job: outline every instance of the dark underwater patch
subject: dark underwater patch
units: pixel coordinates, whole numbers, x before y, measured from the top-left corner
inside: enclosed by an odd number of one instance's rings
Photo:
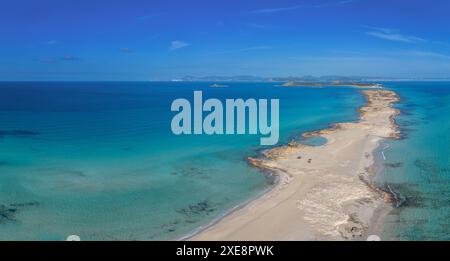
[[[10,221],[16,221],[15,217],[15,213],[17,209],[13,208],[9,208],[9,207],[4,205],[0,205],[0,223],[2,223]]]
[[[403,166],[403,163],[399,162],[395,163],[384,163],[384,166],[391,168],[399,168]]]
[[[403,120],[398,120],[397,122],[400,126],[404,127],[415,126],[417,125],[417,122],[413,121],[405,120],[401,119]]]
[[[172,221],[168,223],[161,225],[161,227],[160,228],[164,230],[166,232],[172,233],[176,231],[176,227],[180,222],[177,220],[173,221]]]
[[[405,140],[409,138],[409,132],[406,131],[402,129],[402,131],[400,133],[398,140]]]
[[[419,104],[409,101],[410,102],[406,102],[402,104],[402,107],[407,108],[415,108],[419,107]]]
[[[9,204],[9,206],[14,207],[23,207],[38,206],[39,204],[39,202],[33,201],[32,202],[16,203]]]
[[[193,221],[203,216],[208,215],[216,210],[216,207],[207,200],[203,200],[203,201],[188,205],[187,207],[177,210],[177,212],[183,215],[187,218],[187,222],[190,223],[189,221]]]
[[[433,163],[433,162],[421,159],[418,159],[414,161],[414,166],[419,169],[421,177],[425,180],[430,183],[434,181],[440,177],[442,173],[450,172],[450,168],[445,168]]]
[[[402,108],[400,111],[400,116],[410,116],[415,114],[413,113],[412,110]]]
[[[27,137],[31,137],[39,135],[40,133],[35,131],[21,130],[0,130],[0,138],[7,137],[20,137],[22,138]]]
[[[37,206],[39,205],[39,203],[34,201],[32,202],[13,203],[5,205],[1,204],[0,207],[0,225],[1,223],[12,222],[16,222],[17,220],[16,216],[17,212],[18,212],[24,208],[28,207]]]
[[[392,195],[394,200],[393,205],[396,209],[400,210],[403,208],[423,208],[425,205],[425,198],[423,193],[416,189],[414,184],[404,183],[396,183],[394,184],[385,184],[381,186],[382,190]]]
[[[403,209],[410,208],[428,209],[439,210],[445,207],[450,207],[450,189],[441,189],[437,195],[434,191],[429,192],[420,190],[419,184],[401,183],[395,183],[397,184],[392,184],[381,186],[384,191],[395,194],[396,202],[393,203],[394,207],[396,207],[396,211],[402,211]],[[442,184],[442,186],[447,187],[448,182]]]
[[[194,166],[180,166],[171,174],[175,175],[180,175],[184,177],[191,178],[196,178],[205,179],[209,177],[208,173],[209,174],[214,172],[214,170],[212,169]]]

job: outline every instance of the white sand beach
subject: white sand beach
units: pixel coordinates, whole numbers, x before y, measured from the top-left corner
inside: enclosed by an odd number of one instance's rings
[[[394,119],[399,113],[397,109],[392,108],[392,104],[400,100],[394,91],[382,90],[365,90],[361,92],[367,97],[367,104],[360,109],[360,120],[356,122],[337,124],[332,128],[304,134],[305,137],[318,136],[324,137],[329,141],[323,146],[309,146],[293,143],[266,151],[263,158],[249,158],[250,163],[259,168],[273,171],[279,176],[279,182],[272,190],[225,217],[213,225],[193,236],[190,240],[365,240],[367,234],[377,230],[379,219],[390,207],[390,195],[373,185],[370,178],[373,173],[374,151],[379,145],[381,140],[387,138],[397,138],[399,134]]]

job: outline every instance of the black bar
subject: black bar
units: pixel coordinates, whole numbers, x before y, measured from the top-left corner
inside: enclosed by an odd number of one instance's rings
[[[110,258],[150,260],[164,260],[161,258],[201,260],[249,259],[257,258],[264,260],[281,260],[293,258],[297,260],[312,260],[309,258],[342,258],[361,261],[368,259],[391,259],[396,258],[404,260],[406,258],[424,259],[435,258],[450,258],[450,242],[444,242],[181,242],[168,242],[159,241],[155,242],[0,242],[0,260],[22,257],[27,258],[47,258],[63,260],[90,260]],[[210,250],[206,256],[206,249]],[[189,252],[189,249],[198,251]]]

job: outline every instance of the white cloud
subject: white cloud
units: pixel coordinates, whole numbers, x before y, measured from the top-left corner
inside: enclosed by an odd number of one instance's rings
[[[304,7],[314,7],[318,8],[335,6],[349,4],[357,1],[359,0],[342,0],[338,1],[331,1],[319,3],[318,4],[306,3],[302,5],[298,5],[285,7],[276,7],[272,8],[260,9],[253,10],[248,12],[250,14],[269,14],[282,12],[294,10]]]
[[[397,53],[400,55],[409,56],[419,57],[422,58],[441,59],[446,60],[450,60],[450,55],[443,54],[441,53],[425,51],[404,51],[406,52],[401,52]]]
[[[271,46],[261,45],[259,46],[255,46],[244,48],[232,50],[223,51],[212,53],[206,54],[209,55],[218,55],[235,53],[251,51],[265,50],[272,49],[272,47]]]
[[[327,7],[343,5],[350,4],[355,2],[358,0],[340,0],[342,1],[333,2],[335,1],[322,3],[319,4],[315,4],[314,7],[318,8]]]
[[[395,30],[387,28],[371,27],[365,27],[374,30],[366,32],[367,35],[377,38],[385,40],[392,41],[407,43],[411,43],[428,42],[424,39],[419,37],[407,35],[404,35],[396,32]]]
[[[373,32],[367,32],[367,35],[386,40],[401,42],[410,43],[421,42],[425,42],[425,40],[421,38],[413,36],[409,36],[393,33]]]
[[[256,23],[248,23],[247,26],[252,28],[259,29],[271,29],[274,27],[270,26]]]
[[[297,6],[283,7],[274,8],[260,9],[253,10],[247,13],[254,14],[267,14],[276,13],[280,12],[293,10],[298,9],[302,6],[298,5]]]
[[[389,28],[381,27],[367,26],[363,26],[367,29],[375,31],[380,31],[388,34],[391,33],[395,32],[395,30]]]
[[[172,41],[170,46],[170,50],[177,50],[188,46],[191,44],[182,41],[174,40],[176,41]]]

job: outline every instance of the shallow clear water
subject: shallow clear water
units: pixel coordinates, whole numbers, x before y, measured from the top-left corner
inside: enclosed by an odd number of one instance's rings
[[[401,114],[398,118],[398,123],[404,136],[402,140],[389,141],[385,142],[383,153],[386,159],[383,170],[377,177],[378,182],[382,185],[388,184],[399,196],[401,205],[388,216],[383,233],[384,239],[417,240],[450,240],[450,82],[407,82],[403,83],[385,83],[401,96],[401,102],[396,106],[401,110]]]
[[[305,145],[314,146],[320,146],[326,144],[328,140],[326,138],[319,136],[315,136],[317,137],[300,138],[298,142]]]
[[[126,240],[140,240],[175,239],[209,222],[234,206],[256,195],[268,187],[270,182],[259,171],[247,165],[245,158],[257,154],[263,147],[259,146],[259,136],[244,135],[220,136],[174,136],[169,128],[173,114],[169,108],[175,98],[192,98],[194,90],[203,90],[204,98],[280,98],[280,145],[296,137],[302,132],[326,128],[330,123],[356,120],[358,115],[356,109],[364,103],[364,97],[352,88],[283,88],[271,83],[227,83],[228,88],[210,88],[208,83],[106,83],[0,83],[0,210],[3,215],[0,219],[0,240],[62,240],[75,233],[85,240],[119,239]],[[321,140],[312,141],[320,145]]]

